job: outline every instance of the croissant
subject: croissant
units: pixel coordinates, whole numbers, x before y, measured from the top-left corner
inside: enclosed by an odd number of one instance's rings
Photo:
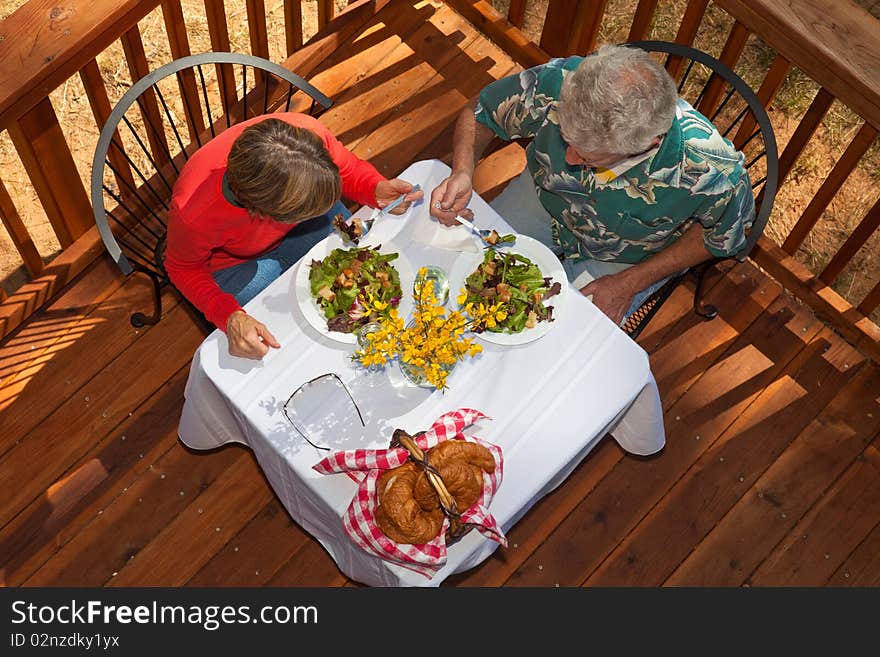
[[[386,471],[378,479],[377,486],[379,505],[376,510],[376,521],[381,531],[393,541],[404,544],[422,544],[430,542],[441,532],[445,515],[438,505],[428,510],[423,509],[415,499],[413,493],[416,478],[420,474],[415,464],[410,462]]]
[[[483,485],[483,471],[493,473],[495,468],[495,461],[488,449],[476,443],[457,440],[449,440],[438,444],[427,453],[428,462],[437,469],[447,489],[454,499],[460,513],[475,503],[480,496]],[[439,498],[424,472],[419,472],[414,486],[414,496],[421,508],[427,510],[439,507]]]
[[[441,532],[445,516],[439,502],[439,497],[421,467],[411,461],[401,466],[386,471],[380,475],[377,484],[378,502],[375,517],[380,530],[394,542],[406,544],[423,544],[431,541]],[[457,440],[447,440],[427,451],[427,460],[439,473],[447,489],[455,500],[456,508],[461,512],[475,503],[481,494],[483,486],[483,472],[495,472],[495,461],[489,450],[479,444]]]

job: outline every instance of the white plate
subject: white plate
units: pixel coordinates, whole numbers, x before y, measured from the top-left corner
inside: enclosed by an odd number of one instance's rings
[[[329,330],[323,312],[315,299],[311,295],[309,278],[311,261],[321,260],[330,254],[336,248],[350,248],[343,245],[340,236],[333,234],[317,244],[305,255],[297,266],[295,285],[296,302],[309,324],[321,334],[336,341],[348,344],[357,344],[355,333],[343,333]],[[414,278],[412,267],[400,249],[391,242],[381,244],[379,252],[383,254],[398,253],[398,258],[389,263],[398,271],[402,292],[402,298],[398,307],[401,317],[407,317],[412,309],[412,289]]]
[[[553,316],[557,321],[564,308],[569,286],[565,272],[559,260],[547,246],[529,236],[518,235],[514,245],[500,249],[501,252],[511,252],[520,254],[528,258],[537,265],[545,277],[550,277],[561,284],[561,290],[559,294],[552,297],[545,303],[554,307]],[[515,345],[524,344],[541,338],[551,330],[556,322],[539,322],[533,329],[526,329],[516,334],[484,332],[477,335],[486,342],[502,345]],[[450,273],[450,297],[455,298],[464,286],[465,279],[476,270],[483,260],[484,252],[477,254],[464,253],[457,258]]]

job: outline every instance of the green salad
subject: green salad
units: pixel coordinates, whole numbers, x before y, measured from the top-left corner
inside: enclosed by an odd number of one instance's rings
[[[543,275],[538,266],[522,255],[511,252],[503,253],[487,248],[481,265],[465,279],[466,303],[501,304],[506,316],[493,327],[478,326],[476,332],[488,331],[503,333],[518,333],[535,326],[542,321],[553,321],[553,307],[544,302],[561,291],[561,284]]]
[[[351,333],[368,322],[376,320],[375,311],[370,312],[363,302],[371,298],[394,307],[399,305],[402,295],[399,274],[390,263],[398,257],[398,253],[380,254],[378,246],[371,248],[335,249],[322,260],[313,260],[310,265],[309,281],[311,294],[323,311],[329,331]]]

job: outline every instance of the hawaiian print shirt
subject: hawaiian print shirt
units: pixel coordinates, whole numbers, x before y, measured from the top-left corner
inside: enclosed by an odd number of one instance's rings
[[[584,60],[576,56],[549,62],[497,81],[484,88],[475,109],[476,119],[504,139],[532,138],[526,149],[527,161],[541,203],[554,220],[553,235],[567,257],[577,260],[586,258],[627,263],[638,263],[677,240],[696,221],[702,225],[705,246],[712,255],[723,257],[736,255],[745,245],[746,231],[754,219],[754,202],[748,172],[743,168],[744,156],[719,134],[710,121],[680,98],[673,124],[656,150],[606,170],[566,164],[567,143],[562,139],[557,118],[557,104],[563,79]]]

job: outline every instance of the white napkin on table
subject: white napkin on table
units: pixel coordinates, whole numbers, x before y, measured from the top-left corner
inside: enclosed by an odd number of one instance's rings
[[[421,212],[416,216],[412,218],[412,240],[438,248],[461,252],[479,253],[481,249],[477,242],[477,238],[472,232],[462,225],[448,227],[427,215],[427,212]]]

